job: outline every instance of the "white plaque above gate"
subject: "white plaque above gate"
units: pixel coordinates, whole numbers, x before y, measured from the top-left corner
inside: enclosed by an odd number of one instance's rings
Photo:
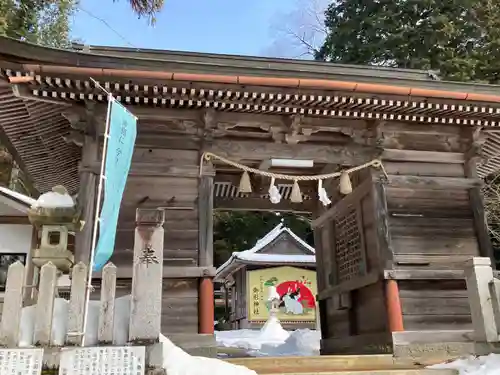
[[[145,347],[137,346],[115,347],[74,348],[64,349],[61,353],[59,375],[144,375],[145,371]]]
[[[43,349],[0,349],[0,374],[11,375],[40,375],[41,373],[43,361]]]

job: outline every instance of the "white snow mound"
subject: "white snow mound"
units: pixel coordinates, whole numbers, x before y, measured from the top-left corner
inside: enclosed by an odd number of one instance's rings
[[[490,355],[477,357],[475,356],[470,356],[466,358],[462,358],[448,363],[438,364],[427,367],[430,369],[451,369],[458,370],[459,375],[500,375],[500,354],[488,354]]]
[[[233,364],[214,358],[199,357],[190,355],[172,343],[168,338],[163,335],[160,335],[160,340],[163,344],[163,354],[164,360],[163,367],[166,371],[168,375],[256,375],[258,374],[254,371],[242,366]]]
[[[50,191],[43,194],[37,199],[37,201],[32,204],[31,208],[71,208],[75,206],[75,203],[72,198],[69,194],[61,194],[57,192]]]

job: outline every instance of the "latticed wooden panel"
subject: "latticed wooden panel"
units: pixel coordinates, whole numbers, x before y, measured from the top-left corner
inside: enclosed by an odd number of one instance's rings
[[[334,219],[335,247],[335,257],[337,269],[337,282],[340,283],[344,282],[363,274],[365,269],[365,257],[361,231],[359,225],[358,214],[355,208],[349,207],[345,214]]]

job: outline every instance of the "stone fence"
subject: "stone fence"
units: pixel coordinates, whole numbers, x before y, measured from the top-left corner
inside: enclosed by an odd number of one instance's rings
[[[20,262],[12,264],[8,270],[0,328],[0,374],[15,374],[38,375],[44,374],[75,375],[126,375],[163,374],[163,344],[160,339],[161,333],[161,315],[163,267],[163,213],[155,211],[144,220],[138,220],[135,237],[131,296],[116,298],[116,286],[117,268],[112,264],[107,264],[102,271],[100,301],[91,301],[86,314],[85,303],[87,288],[88,266],[82,263],[75,264],[71,271],[71,289],[69,301],[57,297],[57,282],[59,274],[56,266],[51,261],[42,266],[37,284],[37,297],[32,306],[23,306],[24,289],[33,287],[25,284],[26,267]],[[87,313],[87,322],[84,333],[84,321]],[[85,334],[84,347],[80,345]]]
[[[485,343],[496,343],[500,342],[500,281],[493,272],[490,258],[478,257],[474,257],[469,261],[465,270],[465,276],[471,313],[475,341]]]

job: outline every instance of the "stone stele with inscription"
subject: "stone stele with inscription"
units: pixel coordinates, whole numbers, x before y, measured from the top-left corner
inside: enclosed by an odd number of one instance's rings
[[[125,346],[123,347],[101,347],[64,349],[61,353],[61,357],[59,371],[59,375],[141,375],[145,374],[145,346]]]
[[[41,373],[43,361],[43,349],[0,349],[0,375],[40,375]]]

